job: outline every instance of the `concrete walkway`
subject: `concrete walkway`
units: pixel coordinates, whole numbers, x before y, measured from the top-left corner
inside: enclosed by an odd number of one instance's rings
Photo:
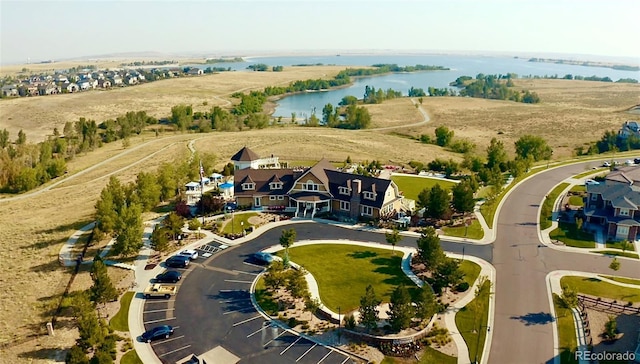
[[[455,321],[455,315],[465,306],[475,298],[475,292],[480,280],[476,280],[473,286],[469,288],[464,296],[446,310],[444,314],[445,324],[451,335],[457,347],[457,360],[458,364],[468,364],[470,361],[468,348],[461,334],[457,329]],[[300,241],[295,243],[295,247],[316,244],[334,244],[341,245],[346,244],[391,250],[394,249],[387,244],[346,240],[315,240],[311,241]],[[424,284],[409,268],[411,255],[418,253],[416,249],[404,247],[396,247],[395,250],[401,252],[403,255],[402,267],[405,274],[420,287]],[[489,310],[489,315],[486,339],[482,356],[481,362],[486,362],[486,356],[491,345],[491,327],[493,323],[495,303],[492,295],[490,295]],[[481,266],[479,277],[485,276],[495,285],[495,270],[492,265],[481,259],[474,257],[466,256],[465,259],[472,261]],[[305,277],[308,283],[311,298],[320,300],[319,289],[315,279],[309,272]],[[320,309],[337,321],[341,321],[343,317],[321,304]],[[279,245],[275,245],[263,250],[267,252],[274,253],[284,249]],[[459,259],[464,258],[460,255],[446,253],[448,257]]]

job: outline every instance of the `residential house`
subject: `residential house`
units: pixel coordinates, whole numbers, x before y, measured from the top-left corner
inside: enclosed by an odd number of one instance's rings
[[[52,83],[45,83],[47,84],[42,84],[38,86],[39,95],[48,95],[57,94],[61,91],[60,90],[58,86]]]
[[[192,67],[194,68],[190,68],[187,73],[189,75],[193,75],[197,76],[199,75],[203,75],[203,71],[200,69],[196,67]]]
[[[361,217],[368,218],[378,218],[392,215],[401,210],[403,197],[393,181],[379,178],[362,176],[340,171],[325,159],[323,159],[310,168],[302,169],[267,168],[255,168],[249,163],[250,167],[240,168],[236,165],[234,176],[234,192],[238,205],[269,211],[273,210],[295,212],[296,216],[313,218],[319,212],[331,212],[355,220]],[[261,159],[255,153],[245,147],[232,158],[237,164],[238,160],[244,167],[249,162]]]
[[[79,87],[76,83],[68,82],[60,85],[60,88],[62,92],[66,92],[71,93],[79,91]]]
[[[19,96],[18,89],[16,85],[4,85],[6,86],[2,86],[1,91],[2,89],[2,96],[5,97],[10,97]]]
[[[69,82],[69,81],[66,75],[61,74],[57,74],[54,79],[55,82],[58,83],[65,83]]]
[[[138,83],[138,79],[137,77],[132,75],[127,75],[129,76],[125,76],[125,84],[130,85],[134,85]]]
[[[39,94],[38,85],[29,83],[22,82],[22,83],[18,88],[18,92],[19,96],[25,97],[26,96],[38,96]]]
[[[276,168],[280,168],[279,158],[272,155],[268,158],[261,158],[254,152],[246,147],[244,147],[234,155],[230,158],[234,163],[234,170],[239,170],[249,168],[253,169]]]
[[[115,74],[109,78],[109,82],[110,81],[112,86],[119,86],[123,85],[123,80],[121,76],[117,74]]]
[[[101,88],[110,88],[111,86],[111,81],[110,81],[106,79],[98,79],[98,87]]]
[[[618,136],[621,138],[625,139],[631,136],[633,136],[637,138],[640,138],[640,126],[637,121],[631,120],[627,120],[629,121],[624,122],[621,128],[618,132]]]
[[[607,240],[626,240],[633,241],[637,239],[640,226],[640,167],[634,166],[618,168],[607,175],[605,180],[598,184],[587,185],[587,199],[584,211],[587,224],[583,224],[584,228],[588,228],[592,225],[604,226],[604,233]]]
[[[88,78],[87,80],[86,78],[78,81],[77,83],[80,90],[87,90],[92,88],[91,85]]]

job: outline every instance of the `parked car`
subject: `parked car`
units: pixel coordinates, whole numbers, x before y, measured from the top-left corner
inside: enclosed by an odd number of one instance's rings
[[[162,338],[169,338],[174,332],[174,328],[169,325],[160,325],[162,326],[157,326],[151,329],[146,331],[141,335],[142,341],[149,343],[154,340]]]
[[[186,268],[189,264],[190,262],[190,258],[186,256],[182,255],[176,255],[167,259],[165,262],[168,267]]]
[[[634,160],[634,164],[640,164],[640,158],[635,158]]]
[[[197,251],[192,249],[187,249],[189,250],[184,250],[179,253],[179,255],[186,256],[190,259],[193,260],[197,259],[198,257],[198,253]]]
[[[585,181],[585,185],[597,185],[600,183],[592,179],[588,179]]]
[[[634,163],[634,161],[630,160],[626,160],[625,163],[627,166],[633,165]]]
[[[606,161],[603,163],[603,167],[610,167],[611,165],[611,163],[607,161]]]
[[[182,275],[179,271],[175,271],[169,270],[171,271],[166,271],[160,274],[155,277],[155,281],[160,283],[164,283],[168,282],[171,283],[175,283],[182,279]]]
[[[265,252],[258,252],[251,255],[252,259],[260,264],[270,264],[274,261],[274,257],[272,254]]]

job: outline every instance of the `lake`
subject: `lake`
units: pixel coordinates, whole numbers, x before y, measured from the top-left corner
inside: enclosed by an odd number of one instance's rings
[[[406,95],[410,87],[422,88],[426,91],[428,87],[449,88],[449,83],[464,75],[475,77],[478,73],[491,74],[499,74],[516,73],[519,77],[528,76],[548,76],[557,75],[561,77],[567,74],[586,76],[608,77],[615,81],[621,78],[632,78],[640,80],[640,71],[624,71],[607,68],[536,62],[528,62],[528,58],[498,57],[491,56],[435,55],[333,55],[325,56],[250,57],[244,62],[236,62],[211,64],[212,67],[228,67],[237,71],[246,71],[246,67],[252,64],[263,63],[272,66],[288,66],[304,64],[342,65],[356,67],[384,63],[406,66],[420,64],[441,66],[451,68],[447,71],[433,71],[393,74],[355,79],[354,83],[349,87],[325,92],[317,92],[292,95],[279,100],[273,116],[290,117],[294,111],[298,118],[304,119],[312,114],[315,109],[319,118],[324,104],[331,103],[336,106],[344,96],[352,95],[362,99],[366,85],[386,90],[390,88],[399,91]],[[209,66],[196,65],[201,68]]]

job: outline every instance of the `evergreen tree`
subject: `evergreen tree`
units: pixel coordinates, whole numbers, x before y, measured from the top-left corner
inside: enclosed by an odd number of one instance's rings
[[[155,207],[160,201],[161,191],[161,187],[158,183],[156,178],[150,173],[140,172],[137,177],[135,189],[140,200],[143,211],[149,211]]]
[[[454,134],[454,132],[449,130],[446,126],[439,126],[439,127],[435,129],[436,143],[438,145],[442,147],[449,145],[453,138]]]
[[[375,295],[374,289],[371,285],[367,285],[365,295],[361,297],[360,302],[360,306],[359,310],[360,316],[360,323],[369,331],[377,327],[377,323],[379,319],[378,314],[378,310],[377,306],[382,302]]]
[[[464,276],[463,272],[459,268],[459,262],[458,260],[445,257],[436,267],[433,273],[434,288],[438,291],[443,288],[446,289],[450,287],[454,286],[460,282]]]
[[[89,364],[89,360],[85,352],[81,347],[76,345],[71,347],[66,356],[65,361],[66,364]]]
[[[169,241],[168,236],[169,232],[167,228],[162,226],[159,224],[155,226],[150,239],[151,239],[151,247],[155,250],[159,252],[164,252],[168,250],[169,246]]]
[[[425,283],[419,292],[417,302],[416,312],[416,316],[421,319],[427,319],[432,317],[437,311],[438,306],[435,295],[432,290],[431,286]]]
[[[449,209],[449,205],[450,201],[448,192],[441,188],[439,184],[435,184],[431,189],[429,193],[429,196],[426,207],[426,213],[428,217],[435,218],[442,218]]]
[[[97,303],[104,303],[113,301],[118,297],[118,293],[111,281],[108,275],[107,268],[98,252],[94,258],[90,274],[93,281],[93,285],[91,289],[92,300]]]
[[[117,227],[117,237],[113,247],[115,254],[121,254],[125,256],[130,256],[139,251],[143,244],[142,240],[144,231],[142,219],[142,210],[139,203],[133,202],[129,205],[126,204],[119,216],[119,223]]]
[[[397,332],[409,327],[415,311],[412,305],[411,298],[407,289],[404,285],[400,285],[392,292],[390,300],[390,309],[386,312],[389,316],[389,322],[393,330]]]
[[[464,180],[456,185],[452,188],[453,199],[452,197],[452,204],[455,210],[462,213],[472,212],[475,206],[474,193],[470,181]]]
[[[506,164],[508,159],[507,154],[505,150],[503,142],[499,141],[495,138],[491,138],[490,145],[487,149],[487,159],[486,168],[491,169],[497,167],[502,171],[506,170]]]
[[[418,251],[418,255],[421,261],[431,270],[435,269],[446,257],[440,245],[440,240],[434,228],[430,226],[423,229],[420,237],[417,241]]]
[[[178,234],[182,233],[182,229],[184,226],[184,219],[175,212],[172,212],[168,215],[167,215],[163,221],[163,225],[167,228],[169,233],[173,236],[173,239],[177,239]]]

